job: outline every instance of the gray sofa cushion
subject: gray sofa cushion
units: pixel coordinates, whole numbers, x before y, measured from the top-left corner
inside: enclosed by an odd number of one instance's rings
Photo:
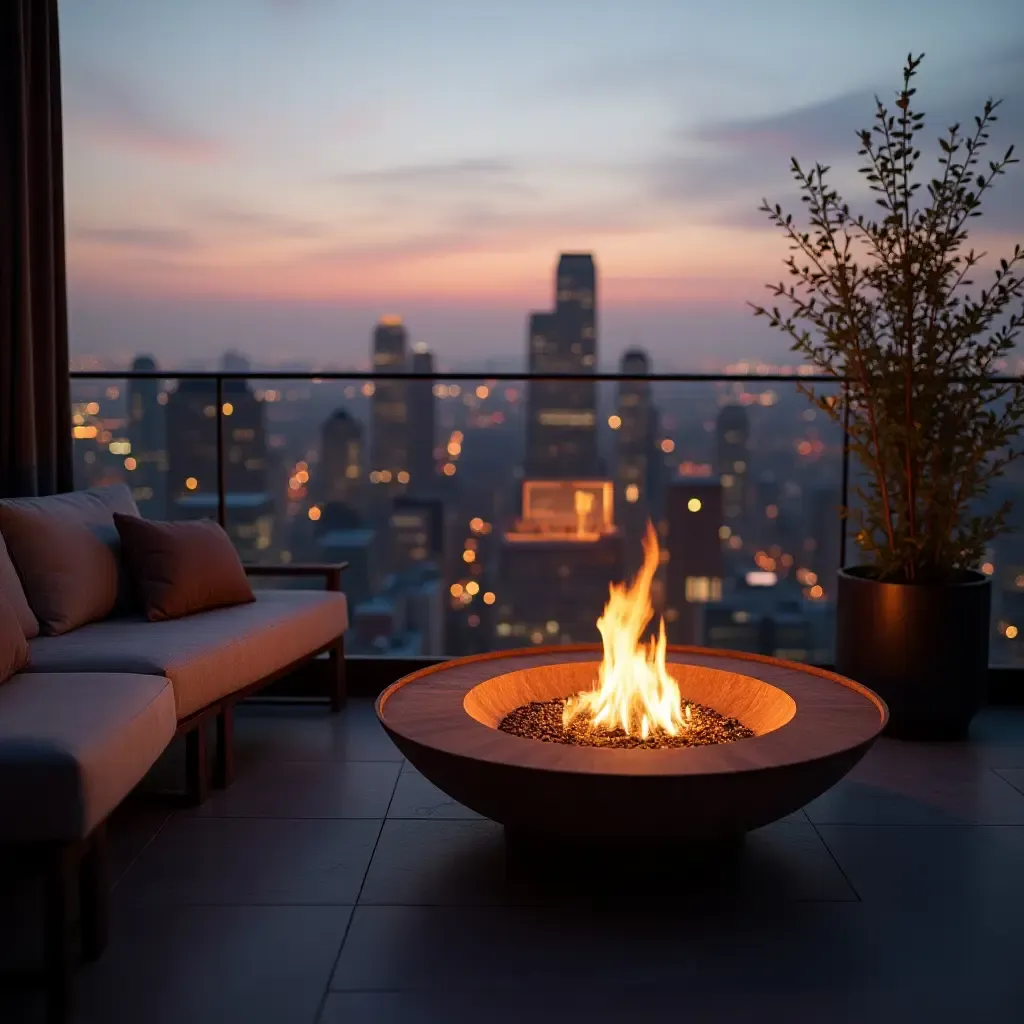
[[[33,638],[39,634],[39,623],[29,605],[16,570],[11,560],[2,536],[0,536],[0,596],[6,599],[19,622],[26,638]]]
[[[111,812],[147,772],[172,739],[176,726],[172,688],[167,680],[156,676],[79,673],[41,674],[21,673],[0,687],[0,836],[15,842],[68,841],[85,836]]]
[[[257,590],[254,603],[214,610],[173,620],[150,622],[140,617],[112,619],[92,624],[62,636],[38,638],[30,642],[31,658],[30,672],[97,671],[166,674],[173,686],[179,721],[208,704],[285,668],[340,636],[348,626],[347,601],[342,593],[310,590]]]
[[[121,578],[118,535],[113,522],[113,511],[139,515],[127,486],[121,485],[35,498],[0,500],[0,529],[30,605],[44,632],[55,636],[109,615],[125,595]]]

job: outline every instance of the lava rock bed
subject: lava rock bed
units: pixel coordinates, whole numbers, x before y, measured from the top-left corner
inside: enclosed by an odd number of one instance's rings
[[[726,717],[708,706],[684,700],[681,707],[690,711],[689,727],[676,737],[657,729],[645,739],[635,735],[627,735],[620,730],[608,731],[591,729],[583,715],[575,717],[567,729],[562,725],[566,698],[557,698],[546,701],[534,701],[516,708],[507,714],[498,725],[499,730],[518,737],[572,745],[632,749],[655,749],[689,747],[726,743],[755,736],[754,732],[734,718]]]

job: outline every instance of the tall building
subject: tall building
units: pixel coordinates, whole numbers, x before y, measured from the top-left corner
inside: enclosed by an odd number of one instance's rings
[[[500,647],[598,641],[596,622],[607,600],[609,583],[624,578],[621,534],[614,528],[612,482],[603,480],[531,480],[523,482],[523,517],[502,537],[496,583],[495,643]]]
[[[254,560],[267,555],[272,547],[275,508],[269,481],[268,456],[263,403],[258,400],[244,380],[230,380],[223,384],[223,455],[227,531],[243,556]],[[167,404],[168,456],[168,513],[174,519],[216,518],[218,510],[218,474],[216,416],[216,390],[208,381],[183,379],[177,390],[169,394]]]
[[[666,505],[668,562],[666,576],[666,628],[670,643],[699,644],[703,635],[705,605],[722,600],[722,580],[724,572],[720,531],[723,524],[723,488],[718,480],[700,479],[675,483],[668,487]]]
[[[716,425],[716,459],[715,470],[721,481],[723,496],[723,512],[726,523],[737,534],[745,521],[748,509],[748,479],[750,459],[749,430],[749,418],[744,407],[737,405],[726,405],[720,410]]]
[[[365,485],[365,456],[361,424],[345,409],[339,408],[328,417],[321,426],[320,461],[317,475],[319,499],[326,505],[343,504],[357,511],[362,511]]]
[[[598,455],[596,421],[596,383],[585,381],[531,381],[527,391],[528,411],[526,464],[526,476],[534,478],[594,477],[600,475],[601,467]],[[590,375],[596,370],[596,273],[591,254],[561,254],[556,274],[555,310],[550,313],[532,313],[529,321],[528,366],[531,373],[572,374]]]
[[[443,565],[444,545],[444,507],[440,499],[399,496],[394,499],[389,520],[390,549],[389,556],[389,568],[394,572],[401,572],[430,562],[439,568]]]
[[[165,519],[167,514],[167,482],[168,460],[166,444],[166,425],[165,406],[160,403],[160,383],[156,378],[130,379],[128,386],[128,437],[131,447],[130,457],[135,467],[128,479],[135,499],[142,514],[148,518]],[[157,370],[157,362],[150,356],[141,355],[133,359],[132,372],[153,372]]]
[[[408,388],[406,380],[377,379],[371,405],[370,482],[383,493],[389,494],[402,489],[409,483],[409,438],[410,424],[408,404]],[[374,372],[384,375],[403,373],[407,368],[407,334],[399,316],[387,316],[382,318],[373,335],[372,361]]]
[[[408,447],[408,469],[410,476],[410,491],[416,494],[431,494],[436,483],[435,460],[436,427],[434,385],[432,378],[421,381],[410,381],[408,388],[409,436]],[[423,344],[417,344],[414,348],[412,359],[412,373],[426,375],[434,373],[434,362],[432,353]]]
[[[646,380],[625,380],[620,383],[616,410],[617,428],[615,439],[615,497],[616,521],[623,536],[627,562],[627,574],[635,573],[643,560],[642,542],[648,520],[652,518],[651,499],[652,462],[654,458],[654,432],[655,414],[652,406],[650,383]],[[621,374],[645,378],[650,371],[647,355],[642,350],[632,349],[624,354],[620,367]]]

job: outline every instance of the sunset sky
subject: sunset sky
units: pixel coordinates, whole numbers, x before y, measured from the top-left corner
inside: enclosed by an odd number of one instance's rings
[[[854,182],[857,129],[869,125],[875,93],[892,98],[907,51],[928,53],[917,85],[932,136],[953,119],[968,120],[990,93],[1007,98],[994,142],[1024,144],[1024,20],[1018,0],[858,0],[857,4],[827,0],[489,0],[63,0],[62,19],[68,251],[73,352],[116,358],[147,350],[169,367],[241,347],[262,363],[292,358],[350,366],[365,360],[371,326],[380,313],[403,313],[413,338],[434,346],[445,365],[521,360],[527,311],[549,305],[558,251],[593,250],[599,265],[600,357],[606,368],[629,342],[649,346],[658,368],[697,369],[741,356],[776,358],[785,350],[743,305],[779,274],[783,247],[756,207],[764,194],[798,212],[788,157],[832,163],[840,186]],[[1024,238],[1024,174],[1016,167],[991,206],[984,239],[999,251]]]

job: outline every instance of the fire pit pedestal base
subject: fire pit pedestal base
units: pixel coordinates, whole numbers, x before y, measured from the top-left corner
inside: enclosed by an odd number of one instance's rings
[[[668,667],[685,697],[738,719],[755,733],[754,737],[709,746],[661,749],[610,749],[524,739],[498,730],[497,725],[509,711],[533,700],[550,700],[593,687],[601,654],[597,645],[512,651],[447,661],[399,680],[377,698],[377,717],[401,751],[424,776],[454,799],[507,827],[513,844],[537,845],[537,836],[570,843],[670,844],[730,840],[797,810],[843,777],[865,753],[887,722],[885,703],[860,684],[818,669],[759,656],[694,648],[669,648]]]

